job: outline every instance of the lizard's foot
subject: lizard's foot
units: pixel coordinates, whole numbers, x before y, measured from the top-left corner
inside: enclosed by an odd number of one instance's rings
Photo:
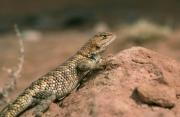
[[[63,105],[63,101],[60,101],[55,103],[60,107],[64,106]]]
[[[48,108],[52,101],[53,102],[56,98],[56,96],[54,95],[52,95],[43,100],[39,102],[40,103],[36,106],[34,111],[33,114],[35,117],[41,117],[42,115]]]
[[[70,94],[67,94],[67,95],[58,99],[57,99],[55,103],[60,107],[62,107],[64,98],[68,96]]]
[[[117,63],[117,61],[112,57],[114,56],[110,55],[103,59],[104,61],[103,60],[104,69],[107,70],[115,69],[115,68],[119,67],[119,63]]]
[[[34,113],[35,117],[42,117],[43,113],[44,112],[36,112]]]

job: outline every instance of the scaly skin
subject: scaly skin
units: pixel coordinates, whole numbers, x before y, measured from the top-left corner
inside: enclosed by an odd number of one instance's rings
[[[43,112],[49,107],[50,103],[56,100],[60,100],[66,96],[74,89],[75,89],[86,76],[86,75],[94,70],[99,69],[103,64],[101,57],[101,55],[107,47],[115,38],[115,37],[112,33],[104,32],[96,35],[87,42],[77,53],[55,69],[49,72],[32,83],[29,87],[25,89],[23,93],[18,96],[15,101],[4,108],[0,113],[0,117],[15,117],[19,116],[30,107],[35,107],[35,110],[34,115],[37,116],[42,116]]]

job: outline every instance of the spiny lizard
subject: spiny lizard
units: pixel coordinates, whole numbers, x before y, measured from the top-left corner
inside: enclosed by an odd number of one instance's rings
[[[15,101],[11,103],[3,109],[0,113],[0,117],[15,117],[19,116],[30,107],[35,107],[35,110],[34,115],[38,117],[42,116],[43,112],[47,110],[51,102],[62,99],[70,93],[73,89],[77,88],[80,83],[86,76],[86,75],[94,70],[101,68],[104,64],[103,60],[101,56],[104,51],[111,42],[115,39],[115,35],[111,33],[107,32],[103,32],[96,35],[89,40],[75,55],[70,58],[65,62],[38,79],[38,80],[34,81],[29,87],[25,89],[23,93],[18,96]]]

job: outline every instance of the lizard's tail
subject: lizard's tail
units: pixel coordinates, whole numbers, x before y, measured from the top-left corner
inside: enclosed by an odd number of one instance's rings
[[[15,101],[4,108],[0,113],[0,117],[17,117],[19,115],[25,110],[32,104],[33,99],[32,94],[31,96],[28,90],[25,91],[25,92],[18,97]]]

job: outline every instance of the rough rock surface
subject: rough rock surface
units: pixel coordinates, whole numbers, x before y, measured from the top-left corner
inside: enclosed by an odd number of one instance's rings
[[[176,97],[176,93],[174,89],[174,88],[169,87],[165,85],[158,84],[152,85],[148,84],[144,84],[137,87],[137,94],[136,94],[140,100],[141,101],[148,104],[153,105],[153,104],[159,106],[161,106],[167,108],[171,108],[175,106]]]
[[[95,78],[86,83],[84,87],[74,92],[64,99],[61,108],[54,104],[51,105],[45,116],[56,117],[180,117],[180,101],[179,97],[180,93],[180,64],[174,60],[147,49],[139,47],[133,47],[133,48],[125,50],[116,55],[113,59],[113,64],[119,65],[116,68],[102,72],[95,76]],[[142,102],[141,98],[139,98],[135,92],[136,89],[140,88],[142,93],[142,85],[148,90],[144,91],[149,95],[146,95],[151,101],[155,99],[156,105],[149,105],[146,101]],[[159,96],[163,101],[164,97],[162,96],[166,96],[165,100],[169,103],[166,103],[161,101],[159,102],[156,100]],[[165,108],[168,104],[173,105],[172,108]],[[168,91],[171,93],[166,93],[163,91]],[[158,94],[159,91],[163,94]],[[148,85],[155,85],[151,86]]]

